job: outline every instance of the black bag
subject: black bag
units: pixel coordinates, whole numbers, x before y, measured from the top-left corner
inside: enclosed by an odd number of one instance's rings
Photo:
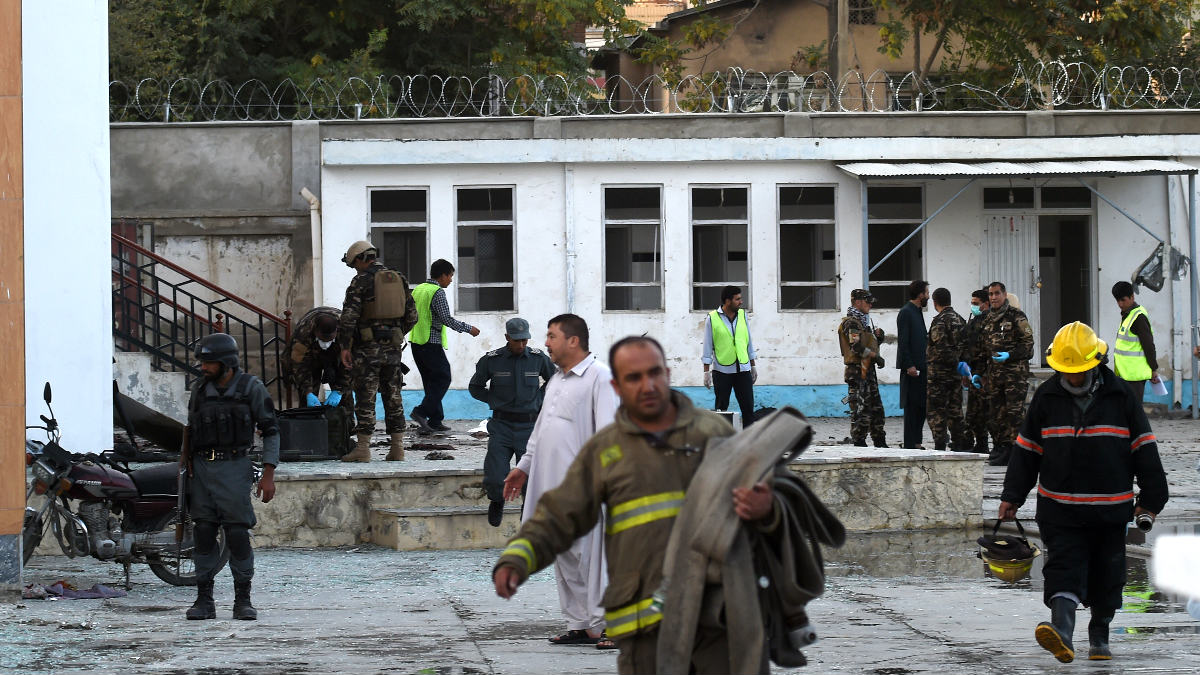
[[[315,406],[284,410],[277,413],[280,432],[280,447],[281,461],[319,461],[337,459],[352,450],[351,432],[353,427],[353,412],[346,406]]]
[[[1009,534],[999,536],[998,531],[1001,521],[997,520],[991,535],[981,535],[977,541],[989,558],[1000,561],[1011,561],[1031,559],[1037,555],[1034,548],[1026,538],[1024,529],[1019,520],[1014,518],[1017,527],[1020,534],[1016,536]]]

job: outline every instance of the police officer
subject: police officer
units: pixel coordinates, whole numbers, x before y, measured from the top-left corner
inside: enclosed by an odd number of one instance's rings
[[[528,322],[520,317],[506,321],[506,346],[487,352],[477,362],[476,370],[469,383],[469,393],[476,399],[487,403],[493,413],[488,425],[488,448],[484,463],[484,489],[490,501],[487,521],[496,528],[501,524],[504,504],[503,483],[511,468],[510,462],[523,456],[543,399],[544,385],[555,374],[555,368],[547,353],[527,345],[531,337]]]
[[[386,461],[404,460],[403,433],[405,426],[402,397],[403,376],[401,358],[407,333],[417,322],[417,310],[404,275],[387,268],[378,261],[378,250],[368,241],[358,241],[351,245],[342,260],[357,272],[347,289],[338,329],[343,365],[350,370],[355,399],[357,444],[354,450],[342,457],[343,462],[370,462],[369,443],[375,428],[375,399],[377,391],[381,394],[385,416],[386,431],[390,437],[390,446]]]
[[[948,441],[952,441],[954,450],[967,451],[962,412],[962,391],[958,365],[963,360],[965,320],[951,307],[951,294],[947,288],[936,288],[931,296],[937,314],[930,323],[926,348],[926,359],[928,370],[927,401],[927,419],[933,437],[935,450],[946,450]]]
[[[988,293],[986,289],[980,289],[972,292],[970,311],[971,315],[965,328],[965,358],[972,375],[968,377],[964,375],[964,385],[968,391],[967,409],[965,423],[969,438],[973,441],[975,453],[988,453],[987,395],[983,385],[982,375],[985,371],[988,357],[983,348],[981,336],[985,316],[989,309]]]
[[[848,388],[848,398],[851,414],[851,442],[857,446],[866,446],[866,437],[869,431],[876,447],[887,447],[884,426],[884,412],[878,388],[876,368],[884,366],[884,360],[879,354],[879,345],[884,336],[883,330],[874,327],[868,315],[876,298],[865,289],[856,289],[851,292],[851,305],[838,327],[839,343],[845,367],[844,378]]]
[[[187,442],[180,457],[189,472],[188,488],[190,516],[194,523],[197,598],[186,614],[187,619],[213,619],[216,615],[213,597],[214,577],[221,567],[217,545],[217,528],[223,528],[230,553],[229,566],[234,580],[235,594],[233,618],[254,621],[258,615],[250,600],[254,563],[249,531],[256,523],[251,497],[253,469],[248,452],[253,445],[256,428],[263,438],[263,474],[255,492],[265,504],[275,495],[274,470],[279,460],[279,434],[272,401],[264,385],[257,377],[239,370],[238,347],[231,335],[216,332],[199,341],[195,354],[203,374],[191,392]]]
[[[1008,463],[1015,437],[1024,415],[1025,400],[1028,389],[1029,367],[1028,361],[1032,357],[1033,333],[1025,313],[1010,304],[1004,283],[996,281],[988,285],[990,309],[981,331],[982,347],[986,355],[985,387],[988,391],[988,422],[994,445],[988,461],[991,466],[1002,466]]]

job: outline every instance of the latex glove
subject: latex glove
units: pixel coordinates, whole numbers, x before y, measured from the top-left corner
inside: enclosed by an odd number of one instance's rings
[[[711,371],[704,371],[703,376],[703,383],[706,389],[712,390],[712,378]]]
[[[1002,351],[996,353],[992,358],[993,361],[1000,363],[1002,363],[1008,360],[1010,356],[1010,353],[1006,351]]]
[[[320,405],[320,401],[314,393],[309,393],[306,397],[306,405],[309,407],[315,407]]]
[[[326,406],[338,406],[342,399],[342,394],[338,391],[331,391],[326,398],[325,403]]]
[[[972,372],[970,366],[964,361],[960,361],[957,365],[957,373],[964,377],[970,378],[972,376]]]
[[[977,374],[975,374],[970,377],[970,381],[973,387],[977,389],[981,389],[982,385],[981,376]]]
[[[757,372],[756,367],[752,366],[750,372],[752,383],[752,384],[756,383],[757,379]]]

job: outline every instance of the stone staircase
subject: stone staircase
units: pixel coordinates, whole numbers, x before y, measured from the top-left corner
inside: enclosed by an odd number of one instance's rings
[[[157,371],[152,368],[152,356],[146,352],[135,352],[115,351],[114,355],[113,376],[121,393],[184,424],[187,422],[188,393],[185,374],[181,372],[165,372]]]

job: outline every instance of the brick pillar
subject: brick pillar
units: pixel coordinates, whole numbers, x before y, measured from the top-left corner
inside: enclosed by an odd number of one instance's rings
[[[0,0],[0,336],[0,366],[3,370],[3,384],[0,388],[0,594],[20,589],[21,578],[21,543],[25,490],[24,439],[25,401],[25,356],[23,248],[23,205],[21,0]]]

